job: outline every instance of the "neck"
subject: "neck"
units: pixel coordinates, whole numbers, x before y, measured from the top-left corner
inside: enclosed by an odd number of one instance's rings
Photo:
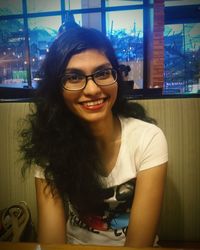
[[[118,155],[121,143],[121,128],[119,118],[113,116],[111,117],[105,121],[98,123],[91,127],[94,136],[95,136],[98,149],[102,160],[103,166],[103,167],[100,171],[101,176],[108,176],[109,174],[112,170],[115,165]]]
[[[113,115],[111,116],[110,116],[105,120],[94,123],[90,125],[90,128],[93,134],[97,141],[97,144],[104,146],[109,144],[113,142],[117,139],[119,132],[119,127],[120,129],[119,122],[119,121],[117,117],[114,117]]]

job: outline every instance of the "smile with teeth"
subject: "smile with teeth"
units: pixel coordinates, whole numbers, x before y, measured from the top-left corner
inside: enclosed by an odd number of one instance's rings
[[[98,105],[102,104],[105,100],[104,99],[100,99],[98,100],[85,102],[81,104],[84,106],[85,106],[89,107]]]

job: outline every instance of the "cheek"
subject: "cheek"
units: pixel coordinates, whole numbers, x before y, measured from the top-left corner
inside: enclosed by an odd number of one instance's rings
[[[116,100],[118,91],[118,87],[117,84],[115,85],[113,85],[109,88],[111,88],[110,91],[113,104],[114,104],[114,103]]]
[[[73,104],[74,103],[75,103],[78,97],[78,95],[72,92],[64,91],[62,95],[63,95],[63,98],[66,105],[68,107],[71,109],[71,107]]]

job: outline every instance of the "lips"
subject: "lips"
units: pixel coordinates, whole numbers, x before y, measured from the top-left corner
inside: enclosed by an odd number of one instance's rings
[[[84,109],[91,110],[98,110],[105,106],[105,100],[106,102],[107,98],[101,98],[101,99],[89,101],[81,102],[80,104]]]

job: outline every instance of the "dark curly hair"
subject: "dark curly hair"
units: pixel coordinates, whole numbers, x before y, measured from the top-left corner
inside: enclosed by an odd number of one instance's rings
[[[33,101],[34,107],[26,119],[28,125],[20,133],[21,142],[20,147],[24,161],[23,172],[34,164],[41,166],[44,170],[45,177],[53,192],[57,190],[64,200],[69,200],[77,210],[84,213],[94,211],[102,199],[102,189],[104,185],[99,177],[99,171],[102,167],[102,162],[93,137],[86,125],[75,115],[68,109],[63,100],[61,80],[69,61],[72,56],[88,49],[95,49],[104,53],[118,73],[118,94],[117,99],[113,107],[113,114],[128,117],[133,117],[147,121],[153,121],[147,116],[143,107],[135,103],[128,103],[121,94],[121,88],[122,78],[115,52],[108,38],[102,33],[94,29],[80,28],[69,29],[57,37],[50,48],[48,53],[40,70],[40,74],[42,78]]]

